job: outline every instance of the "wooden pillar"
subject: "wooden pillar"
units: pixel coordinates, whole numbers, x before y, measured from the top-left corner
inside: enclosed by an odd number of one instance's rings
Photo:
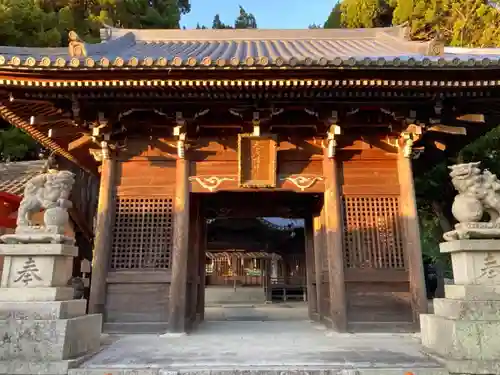
[[[316,290],[316,298],[318,317],[319,322],[323,319],[322,302],[325,297],[323,295],[323,263],[322,259],[325,244],[324,241],[323,229],[324,225],[321,214],[313,217],[314,251],[315,276]]]
[[[206,222],[205,215],[200,203],[199,211],[198,234],[198,240],[199,272],[200,282],[198,286],[197,314],[199,322],[204,321],[205,297],[206,271]]]
[[[417,209],[412,170],[411,159],[408,154],[406,156],[403,150],[398,154],[398,169],[400,188],[400,209],[404,232],[404,237],[403,241],[405,248],[407,267],[409,274],[411,299],[414,321],[418,325],[420,314],[427,312],[427,303],[424,274],[421,244],[418,214]]]
[[[108,155],[107,153],[103,152],[103,159],[101,169],[100,185],[97,212],[96,211],[97,219],[95,233],[92,265],[91,282],[88,308],[89,314],[105,312],[106,290],[106,280],[109,266],[114,222],[115,208],[115,193],[116,173],[118,162]]]
[[[200,277],[200,264],[199,266],[200,258],[199,252],[200,243],[199,239],[200,229],[199,197],[191,196],[190,208],[191,212],[190,219],[189,239],[188,262],[189,298],[187,302],[188,304],[187,308],[189,321],[188,329],[193,328],[197,322],[197,312]]]
[[[326,242],[325,246],[328,256],[329,273],[330,295],[330,311],[333,328],[339,332],[343,332],[347,330],[347,320],[345,290],[344,267],[343,231],[342,207],[338,175],[337,163],[334,158],[328,157],[328,150],[325,148],[323,162],[323,173],[325,180],[324,207],[325,215],[325,238]]]
[[[264,260],[265,264],[265,276],[264,280],[265,288],[265,292],[266,304],[267,302],[271,303],[272,301],[272,285],[271,274],[273,266],[273,259],[266,259]]]
[[[187,275],[188,268],[189,233],[189,161],[181,158],[176,160],[176,181],[174,211],[174,229],[172,267],[172,276],[170,288],[169,313],[169,331],[175,333],[180,333],[185,332],[186,326],[185,317],[186,313]]]
[[[313,236],[313,220],[312,216],[304,219],[305,243],[306,267],[307,295],[307,297],[309,318],[312,320],[318,320],[318,311],[317,294],[316,289],[317,287],[315,277],[315,272],[318,272],[315,268],[314,239]]]

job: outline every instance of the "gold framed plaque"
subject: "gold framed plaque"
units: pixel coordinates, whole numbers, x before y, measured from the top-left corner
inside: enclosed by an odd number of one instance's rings
[[[251,134],[238,134],[238,182],[240,187],[249,188],[275,188],[277,184],[277,139],[275,135],[258,136]]]

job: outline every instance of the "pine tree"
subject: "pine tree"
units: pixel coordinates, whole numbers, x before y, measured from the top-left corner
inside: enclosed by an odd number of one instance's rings
[[[257,28],[257,25],[256,20],[253,14],[249,13],[246,12],[242,6],[239,6],[239,15],[235,21],[234,27],[237,29],[253,29]]]

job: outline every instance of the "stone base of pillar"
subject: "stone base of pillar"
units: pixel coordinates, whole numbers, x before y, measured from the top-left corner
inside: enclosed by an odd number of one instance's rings
[[[72,288],[67,287],[67,282],[71,276],[71,260],[77,253],[77,248],[71,245],[55,244],[0,244],[0,251],[5,257],[0,293],[0,374],[19,375],[44,374],[56,375],[67,374],[68,370],[77,366],[90,355],[99,350],[102,321],[101,314],[86,315],[86,300],[71,300],[73,292]]]
[[[421,314],[421,332],[422,344],[427,352],[440,358],[446,365],[447,369],[450,373],[463,374],[495,374],[500,373],[500,320],[500,262],[495,262],[500,252],[500,240],[461,240],[441,244],[441,251],[451,253],[455,279],[462,285],[445,285],[445,298],[434,299],[434,314]]]

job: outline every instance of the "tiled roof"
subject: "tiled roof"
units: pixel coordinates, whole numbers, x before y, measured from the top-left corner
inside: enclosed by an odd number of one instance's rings
[[[37,160],[33,161],[14,162],[6,163],[0,163],[0,191],[18,195],[23,195],[25,185],[30,179],[38,175],[43,171],[46,161],[44,160]]]
[[[42,48],[0,47],[0,66],[19,69],[41,68],[78,69],[124,68],[129,69],[197,69],[210,68],[294,68],[313,67],[338,68],[345,67],[406,68],[410,67],[431,68],[472,68],[500,67],[500,49],[480,50],[470,50],[444,49],[442,44],[435,41],[425,42],[410,41],[407,37],[407,27],[360,29],[264,30],[260,29],[220,30],[142,30],[109,28],[101,29],[102,43],[82,45],[86,53],[79,57],[73,48]]]

